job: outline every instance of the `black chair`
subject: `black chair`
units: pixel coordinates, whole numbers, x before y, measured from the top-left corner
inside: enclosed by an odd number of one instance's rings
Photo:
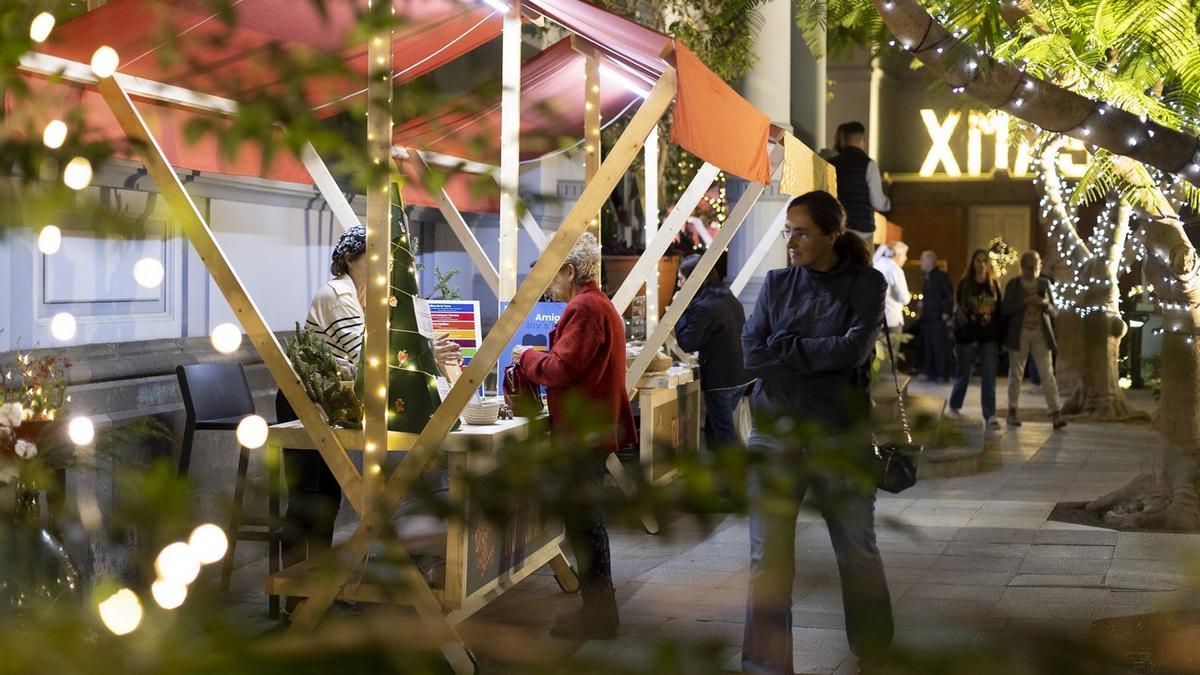
[[[194,432],[199,431],[235,431],[241,420],[255,413],[254,401],[241,364],[212,363],[177,366],[176,372],[186,412],[186,419],[178,468],[179,475],[188,475]],[[227,590],[230,584],[237,540],[267,542],[269,574],[273,575],[281,570],[280,473],[282,469],[278,461],[268,467],[269,485],[269,512],[267,516],[243,516],[242,511],[250,449],[239,445],[240,451],[232,509],[227,530],[230,539],[228,552],[223,562],[220,590]],[[270,618],[278,618],[280,597],[273,595],[269,599]]]

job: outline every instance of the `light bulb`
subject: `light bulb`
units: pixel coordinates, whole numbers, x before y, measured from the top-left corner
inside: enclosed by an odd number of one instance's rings
[[[118,636],[128,634],[137,628],[143,616],[143,610],[138,596],[131,590],[123,588],[98,605],[98,609],[102,622],[113,633]]]
[[[47,225],[40,231],[38,239],[38,248],[40,252],[46,255],[53,255],[60,249],[62,241],[61,229],[54,225]]]
[[[52,149],[56,149],[61,147],[65,141],[68,130],[67,124],[60,120],[56,119],[51,121],[44,127],[43,136],[43,142],[46,147]]]
[[[68,434],[71,441],[77,445],[88,445],[95,439],[95,431],[93,422],[88,417],[82,416],[78,416],[72,418],[68,426]]]
[[[224,557],[228,549],[228,540],[224,530],[215,524],[208,523],[199,526],[193,530],[189,538],[188,543],[200,562],[206,564],[217,562]]]
[[[111,77],[116,71],[119,64],[119,56],[114,49],[106,45],[100,47],[93,53],[90,64],[93,71],[96,76],[101,79]]]
[[[213,328],[210,334],[210,340],[214,348],[219,352],[223,354],[230,354],[236,351],[240,347],[243,337],[241,330],[235,325],[231,323],[222,323]]]
[[[156,580],[151,587],[151,592],[157,604],[164,609],[170,610],[175,609],[181,606],[187,597],[187,587],[185,584],[164,580]]]
[[[63,181],[70,188],[78,191],[84,189],[90,184],[93,174],[92,167],[89,160],[83,157],[77,157],[70,160],[63,172]]]
[[[239,423],[236,430],[236,435],[239,442],[242,446],[251,449],[255,449],[260,447],[266,442],[268,434],[268,425],[265,419],[257,415],[251,415],[242,419]]]
[[[161,285],[165,274],[163,266],[159,260],[152,258],[142,258],[136,262],[133,268],[133,275],[135,280],[140,286],[150,289],[156,288]]]
[[[167,546],[160,552],[155,561],[155,569],[159,580],[185,585],[190,583],[196,579],[200,570],[200,561],[189,545],[183,542],[176,542]]]
[[[37,43],[42,43],[48,38],[55,25],[56,21],[54,16],[48,12],[40,12],[31,22],[29,34],[31,39]]]
[[[75,318],[69,313],[65,312],[61,312],[54,315],[51,320],[50,329],[52,336],[57,340],[65,342],[70,340],[75,336],[77,326]]]

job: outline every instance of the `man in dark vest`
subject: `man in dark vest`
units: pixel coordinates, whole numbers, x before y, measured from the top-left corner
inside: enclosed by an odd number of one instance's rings
[[[836,168],[838,197],[847,212],[847,228],[871,242],[875,228],[874,212],[888,212],[891,207],[890,199],[883,193],[881,176],[877,165],[865,152],[866,137],[865,128],[860,122],[852,121],[840,125],[837,130],[835,148],[839,153],[829,161]]]

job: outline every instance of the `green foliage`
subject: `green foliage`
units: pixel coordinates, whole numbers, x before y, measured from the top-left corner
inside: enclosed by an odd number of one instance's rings
[[[435,285],[432,293],[429,299],[438,300],[459,300],[463,299],[457,286],[450,286],[452,280],[462,271],[456,268],[452,268],[444,272],[435,264],[434,269]]]
[[[285,347],[289,358],[295,368],[310,398],[320,406],[332,424],[346,428],[357,428],[361,426],[363,405],[352,389],[344,386],[342,382],[346,376],[337,365],[333,352],[323,338],[316,333],[300,326],[297,321],[295,337],[285,343]]]

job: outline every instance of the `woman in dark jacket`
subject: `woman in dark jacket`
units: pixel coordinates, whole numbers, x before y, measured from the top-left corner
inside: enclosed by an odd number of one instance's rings
[[[1001,428],[996,417],[995,387],[1001,330],[999,326],[1001,294],[987,251],[978,248],[972,255],[971,264],[958,284],[955,296],[956,379],[949,399],[950,417],[961,417],[960,413],[975,365],[978,361],[981,375],[981,408],[987,429],[994,430]]]
[[[676,324],[674,330],[680,348],[688,352],[698,352],[705,409],[704,428],[707,448],[712,449],[735,446],[739,441],[735,421],[735,410],[752,378],[745,373],[740,339],[745,320],[744,308],[713,268],[702,287]],[[690,255],[681,262],[679,274],[680,286],[689,277],[701,258],[701,255]]]
[[[747,373],[759,379],[752,397],[756,423],[750,439],[749,452],[785,457],[797,466],[804,462],[807,449],[791,447],[759,424],[789,415],[796,424],[815,424],[833,438],[845,433],[851,462],[869,462],[869,443],[850,432],[869,415],[869,367],[883,319],[886,281],[872,266],[864,240],[845,229],[845,211],[833,196],[819,190],[795,198],[788,207],[786,237],[790,268],[770,271],[741,338]],[[757,673],[792,673],[791,618],[795,523],[804,494],[811,485],[829,530],[841,577],[847,633],[852,650],[867,662],[882,659],[890,645],[893,631],[890,597],[874,534],[874,489],[865,490],[845,476],[819,470],[797,475],[788,485],[790,500],[758,498],[780,476],[762,471],[750,473],[751,582],[743,646],[742,670]]]
[[[600,269],[600,248],[593,234],[585,233],[568,255],[565,263],[551,282],[548,293],[556,300],[568,303],[551,335],[549,350],[544,353],[519,344],[513,351],[513,360],[529,380],[546,387],[551,429],[558,442],[564,440],[598,450],[585,474],[602,485],[605,457],[619,449],[637,444],[637,434],[625,385],[626,363],[624,324],[612,303],[597,285]],[[553,636],[574,639],[615,639],[620,622],[611,580],[609,542],[602,516],[595,508],[583,513],[565,514],[564,519],[568,537],[577,560],[583,601],[582,609],[561,621],[551,632]]]

